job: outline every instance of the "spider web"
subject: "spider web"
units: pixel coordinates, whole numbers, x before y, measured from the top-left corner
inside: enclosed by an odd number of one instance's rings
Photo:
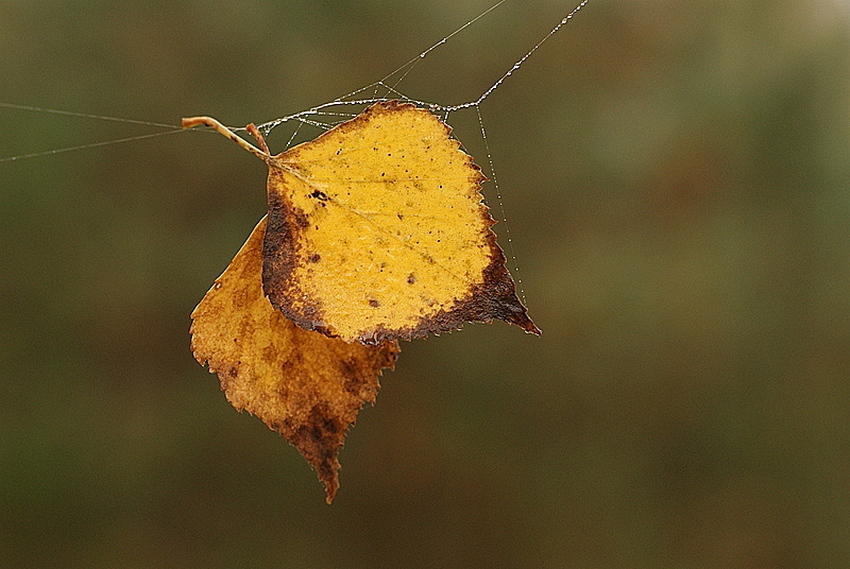
[[[401,90],[401,84],[431,53],[447,44],[456,36],[510,0],[500,0],[396,69],[377,81],[335,99],[283,117],[257,125],[257,129],[266,137],[275,129],[283,125],[292,125],[292,130],[286,145],[287,149],[294,143],[302,127],[312,127],[324,131],[359,114],[366,107],[382,101],[399,100],[427,109],[448,123],[451,114],[460,110],[474,109],[486,156],[486,176],[493,186],[498,207],[498,215],[503,225],[505,239],[520,297],[526,302],[514,251],[514,247],[481,109],[482,103],[488,98],[532,56],[543,44],[564,27],[591,0],[583,0],[558,21],[555,26],[475,99],[453,105],[446,105],[417,99],[409,96]],[[152,133],[0,158],[0,163],[17,161],[163,136],[187,131],[174,125],[155,122],[0,102],[0,108],[147,126],[160,129]],[[234,132],[247,133],[246,127],[229,127]]]
[[[294,122],[326,130],[357,115],[363,107],[380,102],[391,100],[401,100],[429,110],[438,115],[446,122],[452,112],[470,108],[476,108],[480,117],[480,105],[526,62],[545,42],[563,28],[590,0],[583,0],[558,22],[552,29],[475,100],[453,105],[447,105],[419,100],[408,96],[400,90],[401,83],[431,52],[447,44],[452,38],[495,10],[509,0],[501,0],[495,4],[378,81],[355,90],[341,97],[296,113],[261,124],[256,126],[265,137],[275,128],[285,123]],[[235,128],[231,130],[244,132],[246,128]]]
[[[294,123],[296,127],[289,140],[287,147],[294,141],[301,126],[308,125],[325,131],[339,123],[354,117],[365,107],[378,102],[392,100],[402,100],[430,110],[447,122],[451,112],[475,107],[483,137],[486,146],[486,135],[479,106],[514,73],[549,39],[571,20],[591,0],[582,0],[569,12],[538,42],[477,98],[460,104],[446,105],[419,100],[408,96],[400,90],[401,82],[432,52],[445,45],[453,38],[510,0],[500,0],[381,79],[333,100],[287,116],[282,117],[256,126],[266,136],[275,128],[286,123]],[[146,139],[185,131],[180,126],[155,122],[10,103],[0,101],[0,108],[147,126],[158,128],[158,132],[5,157],[0,157],[0,163],[9,162]],[[491,168],[491,180],[495,180],[489,148],[487,148],[488,164]],[[245,132],[245,127],[232,127],[232,131]]]

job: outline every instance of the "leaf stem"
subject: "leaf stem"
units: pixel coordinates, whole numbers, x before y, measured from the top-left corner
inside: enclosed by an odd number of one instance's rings
[[[267,162],[271,157],[268,148],[261,136],[258,139],[263,149],[258,148],[236,134],[226,126],[213,118],[205,116],[198,116],[200,117],[183,118],[181,124],[183,128],[191,128],[202,125],[210,127],[222,135],[230,139],[244,149],[250,152],[262,160]],[[255,132],[249,131],[256,137],[259,132],[254,128]]]

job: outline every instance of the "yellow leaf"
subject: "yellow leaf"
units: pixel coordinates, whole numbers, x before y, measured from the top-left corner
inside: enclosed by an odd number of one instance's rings
[[[326,489],[329,504],[338,489],[338,452],[343,443],[346,430],[354,421],[364,402],[374,403],[382,368],[392,368],[399,350],[396,342],[390,340],[374,347],[348,343],[297,327],[271,306],[261,287],[262,259],[262,242],[267,218],[263,218],[227,268],[192,313],[192,351],[200,363],[208,362],[210,371],[217,373],[228,400],[238,410],[244,409],[261,418],[270,428],[279,432],[313,465]]]
[[[450,128],[432,114],[411,104],[390,101],[375,104],[353,119],[336,126],[313,140],[271,157],[257,132],[262,150],[255,148],[208,116],[184,120],[184,125],[209,124],[264,160],[268,166],[268,225],[263,246],[263,287],[272,304],[300,327],[352,342],[379,344],[384,340],[411,339],[460,328],[467,321],[505,320],[531,333],[540,334],[519,300],[491,226],[495,223],[482,201],[480,170],[450,135]]]

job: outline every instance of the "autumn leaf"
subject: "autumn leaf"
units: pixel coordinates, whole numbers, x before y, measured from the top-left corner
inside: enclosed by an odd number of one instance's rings
[[[380,102],[314,139],[273,156],[255,126],[247,126],[259,143],[257,148],[209,116],[184,119],[183,126],[209,125],[263,160],[268,165],[268,214],[193,313],[192,348],[196,358],[217,373],[229,401],[239,410],[245,409],[263,419],[269,427],[282,433],[313,465],[325,485],[330,503],[338,487],[338,451],[363,402],[374,402],[381,370],[393,366],[398,351],[397,339],[409,340],[460,328],[465,322],[501,319],[534,334],[540,333],[520,301],[491,227],[494,223],[480,191],[483,175],[450,135],[451,129],[431,113],[410,103]]]
[[[314,467],[325,486],[329,504],[338,489],[338,452],[343,443],[346,430],[355,420],[363,403],[374,403],[382,368],[392,368],[399,350],[396,342],[388,341],[376,346],[349,343],[298,327],[273,308],[264,294],[261,285],[262,260],[261,249],[267,221],[263,218],[222,275],[216,281],[192,314],[192,350],[199,363],[209,363],[209,371],[217,373],[227,398],[237,410],[246,410],[262,419],[270,428],[281,433]]]
[[[352,120],[340,124],[314,139],[274,156],[247,143],[212,118],[184,119],[184,125],[209,124],[264,160],[268,166],[268,225],[263,246],[263,287],[272,304],[299,326],[350,342],[379,343],[385,340],[412,339],[459,328],[466,322],[501,319],[534,334],[539,334],[520,301],[491,227],[494,222],[479,190],[484,177],[469,156],[460,150],[458,141],[450,137],[450,128],[431,113],[411,104],[393,101],[374,104]]]

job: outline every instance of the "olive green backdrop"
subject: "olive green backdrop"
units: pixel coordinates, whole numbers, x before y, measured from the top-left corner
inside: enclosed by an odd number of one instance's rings
[[[511,232],[515,258],[531,314],[544,333],[539,339],[497,322],[405,345],[396,372],[385,374],[376,407],[364,409],[342,452],[341,491],[330,508],[307,462],[257,419],[236,413],[188,350],[189,313],[263,214],[265,167],[222,137],[190,132],[0,165],[0,567],[558,568],[563,567],[707,568],[848,567],[850,557],[850,4],[843,0],[594,1],[481,106]],[[485,1],[269,0],[88,1],[4,0],[0,5],[0,101],[176,124],[183,115],[210,114],[230,124],[265,121],[330,100],[377,80],[488,7]],[[512,0],[426,59],[400,86],[408,96],[448,104],[474,99],[571,9],[572,2]],[[152,132],[142,126],[0,109],[0,158]],[[474,111],[452,115],[457,137],[486,166]],[[287,136],[275,134],[269,143],[282,150]],[[499,218],[496,190],[484,188]]]

